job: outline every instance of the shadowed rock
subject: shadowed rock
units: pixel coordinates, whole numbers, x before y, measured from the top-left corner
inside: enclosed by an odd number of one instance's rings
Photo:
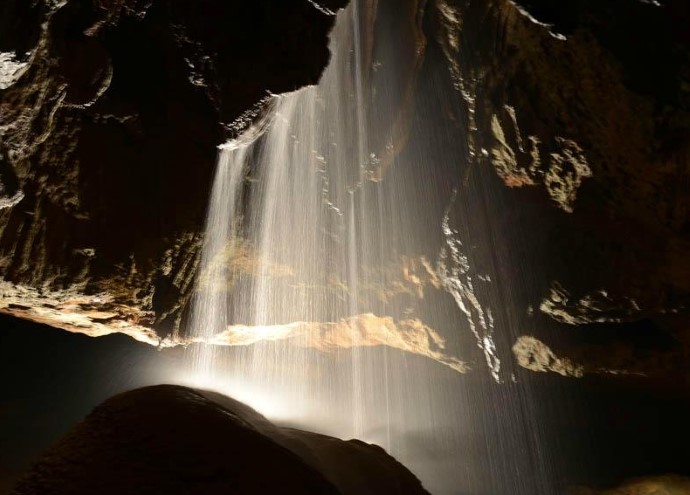
[[[31,471],[16,487],[15,495],[141,494],[153,493],[178,494],[264,494],[268,493],[365,495],[370,494],[427,494],[416,477],[379,447],[356,440],[346,441],[294,429],[277,427],[248,406],[223,396],[176,386],[163,385],[135,390],[110,399],[97,408],[40,459]]]
[[[690,479],[685,477],[670,475],[634,479],[627,482],[618,487],[604,490],[597,490],[589,488],[579,487],[568,491],[567,495],[686,495],[690,494]]]
[[[326,39],[335,17],[327,13],[343,7],[345,0],[240,2],[211,0],[141,2],[136,0],[98,1],[9,1],[0,6],[0,278],[17,286],[66,290],[78,295],[109,294],[125,313],[142,310],[148,314],[138,322],[164,335],[175,330],[189,295],[218,146],[252,118],[248,112],[270,93],[281,93],[317,82],[330,57]]]

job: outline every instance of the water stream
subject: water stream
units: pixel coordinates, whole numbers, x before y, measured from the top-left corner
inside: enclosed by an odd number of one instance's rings
[[[427,127],[413,111],[421,106],[430,116],[444,111],[437,101],[410,92],[424,93],[425,82],[419,81],[426,45],[421,23],[424,2],[406,0],[399,5],[401,21],[380,21],[391,13],[377,11],[375,2],[357,0],[340,12],[331,39],[331,60],[318,85],[271,98],[267,115],[239,139],[222,146],[208,211],[205,240],[190,324],[190,337],[207,345],[190,346],[191,363],[184,379],[192,384],[218,390],[242,400],[273,419],[344,438],[358,438],[377,443],[407,464],[433,493],[484,493],[496,477],[506,481],[513,493],[543,493],[519,471],[542,461],[526,456],[513,463],[495,459],[497,466],[477,473],[476,466],[497,449],[507,459],[530,441],[522,438],[522,420],[513,415],[500,422],[513,399],[495,382],[510,382],[495,348],[493,301],[478,289],[491,286],[491,277],[476,270],[466,249],[466,219],[458,216],[458,203],[467,204],[458,188],[461,178],[453,175],[453,163],[464,160],[463,145],[448,151],[450,141]],[[465,442],[475,432],[486,439]],[[442,102],[453,106],[454,94]],[[494,429],[507,430],[496,437]]]

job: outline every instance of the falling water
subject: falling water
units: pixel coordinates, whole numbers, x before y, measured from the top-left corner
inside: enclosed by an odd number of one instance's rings
[[[409,466],[431,490],[440,493],[483,493],[475,488],[492,486],[491,460],[486,474],[475,473],[477,461],[491,450],[510,451],[518,440],[509,435],[474,446],[463,444],[473,430],[488,436],[495,423],[485,415],[503,416],[500,391],[484,390],[485,398],[471,397],[468,383],[484,379],[462,375],[471,369],[504,382],[494,337],[493,298],[483,296],[479,286],[490,286],[490,277],[476,271],[465,247],[466,222],[456,212],[468,200],[458,200],[458,179],[451,175],[434,176],[431,168],[442,161],[446,168],[465,158],[462,151],[440,153],[442,137],[431,130],[411,124],[413,102],[409,96],[425,46],[423,36],[411,41],[395,22],[373,31],[374,2],[355,0],[339,16],[331,38],[331,62],[317,85],[272,98],[265,118],[240,139],[221,147],[208,213],[206,231],[190,325],[192,339],[212,345],[193,345],[189,383],[220,390],[252,405],[270,417],[345,438],[355,437],[378,443]],[[397,39],[407,39],[409,60],[395,56]],[[516,482],[514,493],[541,493],[523,481]],[[405,0],[400,9],[420,9],[424,2]],[[473,358],[467,343],[480,351],[485,365]],[[421,105],[432,113],[439,110],[431,100]],[[483,401],[489,412],[477,413],[476,400]]]

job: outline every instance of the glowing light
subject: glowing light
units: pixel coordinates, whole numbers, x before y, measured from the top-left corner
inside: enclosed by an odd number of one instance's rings
[[[219,393],[239,401],[251,407],[271,420],[285,421],[294,419],[290,413],[290,407],[279,394],[256,387],[256,384],[244,382],[237,380],[220,378],[218,373],[196,373],[186,370],[177,377],[174,381],[179,384],[202,390]]]

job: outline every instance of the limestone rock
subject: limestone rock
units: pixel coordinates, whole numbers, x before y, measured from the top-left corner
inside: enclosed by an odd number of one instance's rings
[[[551,322],[535,315],[507,325],[539,325],[552,330],[564,322],[572,332],[585,332],[578,327],[596,322],[613,325],[650,319],[666,334],[677,340],[677,356],[685,355],[690,347],[690,329],[686,323],[690,297],[690,282],[687,249],[690,244],[688,179],[690,172],[690,39],[686,27],[690,21],[690,10],[683,0],[597,2],[593,0],[554,2],[546,0],[435,0],[435,39],[440,43],[464,111],[458,113],[457,134],[469,136],[469,164],[464,174],[482,174],[489,192],[487,217],[498,223],[490,250],[500,250],[500,264],[511,266],[503,278],[513,286],[511,304],[522,305],[527,315],[540,310]],[[610,342],[612,355],[621,342]]]
[[[574,488],[568,491],[567,495],[685,495],[690,494],[690,479],[684,477],[671,475],[641,478],[629,481],[616,488],[601,490],[596,490],[588,488]]]
[[[338,10],[346,1],[306,2],[268,2],[133,0],[82,2],[69,0],[13,1],[3,2],[0,16],[0,277],[18,289],[67,290],[86,296],[103,295],[136,312],[143,311],[152,316],[141,322],[163,335],[175,332],[189,295],[218,144],[242,127],[247,112],[270,93],[286,92],[317,81],[329,58],[327,36],[334,18],[322,10]]]
[[[382,108],[373,145],[378,165],[370,179],[380,181],[395,173],[395,161],[422,136],[410,131],[427,102],[422,88],[450,89],[459,103],[437,112],[434,132],[451,134],[466,152],[455,162],[429,161],[427,176],[438,180],[437,192],[450,213],[473,270],[458,288],[433,267],[442,245],[399,254],[432,263],[393,287],[378,287],[380,299],[424,297],[430,313],[447,304],[448,292],[487,325],[474,329],[475,339],[493,373],[510,377],[514,343],[524,333],[586,368],[659,375],[668,373],[690,353],[690,257],[690,196],[687,192],[690,157],[690,9],[684,0],[647,1],[549,0],[411,0],[369,2],[364,9],[364,71]],[[241,130],[262,108],[254,106],[269,92],[282,92],[316,81],[328,60],[327,37],[335,12],[346,0],[290,2],[152,1],[78,2],[74,0],[26,2],[13,0],[3,3],[0,18],[0,275],[4,282],[0,311],[93,335],[120,330],[152,343],[177,338],[196,276],[202,226],[218,143]],[[676,347],[641,360],[618,335],[596,349],[596,366],[577,359],[593,347],[553,334],[586,333],[586,325],[623,325],[649,319]],[[374,30],[378,8],[405,34],[396,48],[409,63],[399,74],[401,90],[395,101],[387,101],[386,82],[377,70]],[[446,339],[461,330],[441,327],[421,310],[414,314]],[[253,258],[248,251],[232,270],[250,270]],[[451,183],[448,189],[474,188],[459,200],[439,182]],[[427,221],[441,228],[443,211]],[[255,27],[251,39],[246,39],[246,24]],[[290,267],[275,267],[286,278]],[[462,296],[472,284],[472,298]],[[478,356],[461,356],[474,364]]]

